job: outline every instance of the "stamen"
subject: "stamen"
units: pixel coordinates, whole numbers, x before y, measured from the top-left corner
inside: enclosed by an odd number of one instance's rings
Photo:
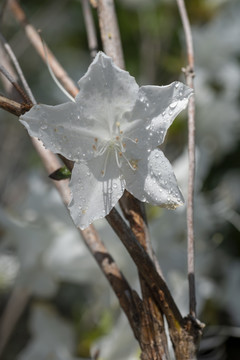
[[[138,138],[134,138],[136,139],[134,140],[128,137],[124,136],[124,139],[130,140],[132,142],[136,144],[137,142],[138,144]]]
[[[115,152],[115,156],[118,167],[121,168],[122,164],[121,160],[120,162],[119,159],[118,154],[120,157],[120,153],[117,152],[119,151],[115,148],[114,147]]]
[[[109,155],[109,151],[110,153],[109,148],[104,162],[104,167],[102,171],[101,170],[102,177],[105,175],[107,164],[108,159]]]
[[[122,155],[127,162],[130,167],[134,172],[137,168],[136,164],[135,163],[135,168],[131,163],[126,157],[123,153]]]
[[[109,142],[106,142],[105,145],[104,144],[100,150],[99,149],[97,155],[101,155],[99,156],[103,155],[108,148],[109,144]]]

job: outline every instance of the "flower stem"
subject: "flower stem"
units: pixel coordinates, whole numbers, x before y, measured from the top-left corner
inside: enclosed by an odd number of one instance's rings
[[[195,256],[194,247],[194,190],[195,168],[195,100],[194,96],[191,96],[189,101],[188,112],[188,151],[189,163],[188,186],[187,220],[188,240],[188,270],[189,292],[189,307],[190,313],[194,318],[196,315],[196,304],[195,281],[195,271],[194,260]],[[188,64],[187,68],[184,70],[186,78],[187,85],[194,89],[194,54],[192,36],[190,24],[187,13],[184,0],[177,0],[180,15],[183,25],[186,41]]]

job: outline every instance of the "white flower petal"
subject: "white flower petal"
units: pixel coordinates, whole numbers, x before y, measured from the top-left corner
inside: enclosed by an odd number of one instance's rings
[[[128,135],[130,137],[138,139],[138,145],[152,149],[163,143],[167,131],[172,122],[181,111],[186,108],[189,97],[193,94],[193,90],[180,82],[173,82],[172,84],[165,86],[143,86],[139,89],[138,98],[134,108],[129,117],[129,123],[123,129]],[[134,123],[141,124],[134,127]]]
[[[99,52],[94,60],[89,67],[88,71],[78,82],[80,89],[75,101],[83,108],[85,118],[92,117],[101,122],[101,126],[111,131],[116,121],[121,121],[122,114],[133,109],[136,100],[139,88],[134,78],[127,72],[114,65],[111,58],[107,56],[103,53]]]
[[[134,171],[125,165],[123,171],[126,182],[126,189],[141,201],[151,203],[151,204],[169,208],[176,208],[184,203],[183,197],[177,185],[176,177],[173,172],[172,166],[166,158],[161,150],[155,149],[147,157],[143,158],[137,162],[137,170]]]
[[[93,147],[95,143],[94,139],[96,135],[95,128],[91,121],[86,122],[81,118],[81,114],[76,104],[72,102],[68,102],[57,106],[39,105],[33,106],[30,111],[21,116],[20,120],[27,129],[30,135],[39,138],[44,143],[45,147],[51,150],[52,152],[61,154],[67,158],[76,161],[82,158],[92,158],[95,154]]]
[[[108,153],[110,154],[92,159],[85,163],[75,163],[72,173],[70,184],[72,195],[72,199],[69,205],[70,212],[74,222],[78,226],[82,229],[86,228],[90,224],[95,220],[106,216],[115,205],[122,195],[125,188],[125,181],[121,179],[120,171],[116,164],[114,153]],[[103,177],[102,172],[106,166],[105,174]],[[106,158],[108,155],[107,166],[106,165]]]

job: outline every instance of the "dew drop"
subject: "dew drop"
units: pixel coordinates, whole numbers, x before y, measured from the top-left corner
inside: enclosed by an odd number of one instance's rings
[[[47,124],[43,123],[41,126],[41,128],[42,130],[46,130],[48,128]]]
[[[178,81],[175,85],[175,88],[178,89],[179,85]]]
[[[90,176],[92,174],[89,172],[87,172],[87,176]]]
[[[155,154],[156,159],[157,158],[159,158],[159,153],[157,151]]]
[[[178,103],[178,101],[175,101],[173,102],[169,105],[170,109],[173,109],[171,110],[175,109]]]
[[[163,118],[164,116],[165,118],[166,113],[164,110],[162,113]]]
[[[170,110],[169,113],[170,116],[174,113]]]
[[[113,188],[116,189],[118,187],[116,183],[113,183]]]

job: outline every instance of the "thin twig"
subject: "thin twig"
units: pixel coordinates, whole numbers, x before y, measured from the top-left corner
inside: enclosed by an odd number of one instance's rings
[[[195,167],[195,99],[193,95],[189,100],[188,113],[188,151],[189,163],[188,186],[187,220],[188,238],[188,269],[189,291],[189,309],[190,313],[194,318],[196,315],[196,303],[195,280],[195,269],[194,260],[195,256],[194,251],[194,189]],[[177,0],[178,7],[183,25],[185,35],[187,51],[188,62],[188,66],[185,70],[186,80],[187,84],[192,88],[194,88],[194,54],[192,36],[190,24],[187,13],[184,0]]]
[[[0,108],[1,108],[17,116],[19,116],[30,110],[31,106],[32,105],[26,104],[21,104],[5,97],[4,96],[0,96]]]
[[[0,65],[0,71],[8,80],[18,92],[22,98],[27,104],[31,104],[31,101],[28,96],[17,82],[13,77],[6,69],[4,66]]]
[[[38,53],[42,58],[44,62],[46,62],[46,58],[41,38],[36,29],[32,25],[28,23],[25,13],[16,0],[9,0],[10,8],[12,12],[16,18],[24,28],[26,34],[29,40],[32,44]],[[46,47],[49,63],[54,72],[56,76],[60,81],[66,90],[74,97],[76,96],[79,91],[72,79],[68,75],[50,50]]]
[[[94,58],[96,55],[98,48],[98,44],[96,32],[93,19],[92,12],[89,2],[89,0],[82,0],[82,5],[83,13],[85,24],[87,35],[89,51],[90,51],[91,58]]]
[[[112,57],[115,64],[124,70],[125,65],[124,64],[124,60],[121,41],[120,36],[115,10],[114,1],[112,0],[98,0],[97,4],[99,23],[104,52],[109,56]]]
[[[5,49],[11,60],[14,65],[18,75],[27,94],[32,103],[35,104],[36,102],[36,101],[30,88],[28,85],[28,84],[22,71],[18,61],[10,46],[2,34],[0,32],[0,39],[2,42]]]

